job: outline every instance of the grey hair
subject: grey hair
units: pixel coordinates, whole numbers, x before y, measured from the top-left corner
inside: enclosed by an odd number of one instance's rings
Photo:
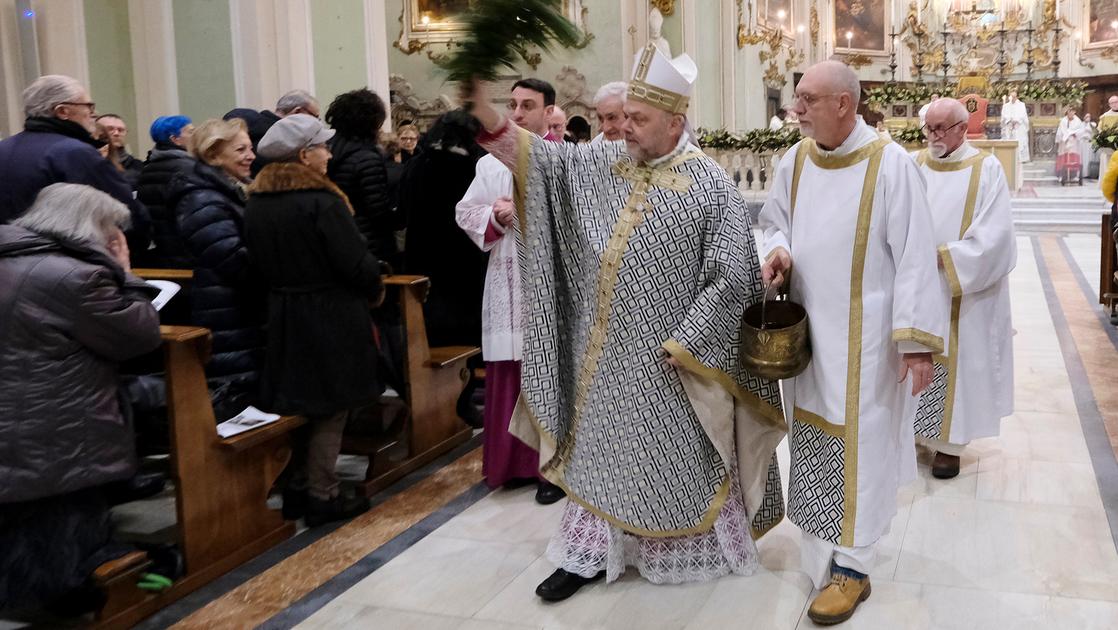
[[[963,103],[953,98],[941,98],[931,104],[927,113],[928,118],[934,113],[938,114],[941,111],[945,109],[952,124],[969,121],[970,115]]]
[[[304,107],[311,105],[318,105],[318,100],[306,90],[298,89],[287,92],[278,99],[275,109],[276,113],[284,114],[292,111],[297,108]]]
[[[87,185],[64,183],[55,183],[41,190],[31,208],[11,223],[36,233],[67,240],[88,242],[104,248],[114,227],[125,229],[130,223],[130,212],[126,206],[107,194]]]
[[[592,105],[596,108],[603,102],[611,98],[619,98],[623,104],[626,101],[628,86],[626,82],[620,81],[616,81],[605,84],[599,88],[594,97]]]
[[[86,89],[74,78],[64,75],[44,75],[32,82],[22,93],[22,97],[25,116],[30,117],[54,117],[54,109],[60,104],[68,102],[74,102],[82,96]]]

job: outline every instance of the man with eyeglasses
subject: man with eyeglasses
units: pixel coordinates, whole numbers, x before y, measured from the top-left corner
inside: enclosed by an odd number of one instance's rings
[[[942,301],[950,305],[950,325],[945,351],[935,359],[935,381],[922,395],[915,422],[916,441],[935,452],[931,472],[936,479],[958,476],[962,451],[972,439],[998,436],[1001,418],[1013,412],[1013,350],[1008,276],[1016,264],[1016,245],[1010,195],[1002,165],[991,153],[981,152],[966,141],[966,123],[969,117],[964,105],[952,99],[942,99],[929,110],[926,125],[927,148],[915,155],[926,179],[941,272]]]
[[[925,184],[915,163],[899,145],[881,137],[856,114],[861,90],[855,71],[835,60],[809,67],[797,87],[793,108],[805,137],[780,162],[759,223],[764,232],[763,282],[779,286],[790,281],[790,297],[807,309],[813,358],[805,372],[785,384],[786,406],[792,408],[789,436],[791,457],[788,505],[790,519],[802,529],[802,565],[820,591],[808,610],[810,619],[821,624],[835,624],[849,618],[870,593],[869,574],[875,565],[875,544],[887,531],[896,511],[896,490],[916,475],[912,418],[918,395],[932,382],[932,353],[942,353],[946,311],[938,295],[927,295],[939,282]]]
[[[131,226],[126,232],[130,252],[145,252],[149,243],[150,221],[145,207],[134,199],[131,188],[121,173],[98,150],[103,144],[92,136],[96,129],[95,107],[86,88],[75,79],[62,75],[45,75],[35,80],[23,91],[22,98],[26,118],[24,131],[0,142],[0,202],[0,223],[5,223],[23,214],[33,203],[40,190],[54,183],[72,183],[89,185],[108,194],[128,206],[131,212]]]

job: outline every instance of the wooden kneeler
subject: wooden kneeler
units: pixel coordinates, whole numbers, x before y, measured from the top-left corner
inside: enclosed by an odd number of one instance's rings
[[[195,327],[163,326],[161,330],[164,346],[172,469],[176,495],[177,541],[184,558],[186,573],[168,590],[158,594],[139,594],[122,583],[105,592],[110,598],[98,617],[96,628],[127,628],[295,534],[295,523],[283,520],[279,510],[269,509],[266,502],[272,486],[291,457],[289,431],[306,423],[302,417],[285,417],[274,423],[227,439],[219,438],[204,371],[210,352],[210,331]]]

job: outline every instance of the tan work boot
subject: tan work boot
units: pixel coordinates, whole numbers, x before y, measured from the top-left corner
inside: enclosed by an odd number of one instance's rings
[[[809,618],[816,623],[822,625],[831,625],[840,623],[850,618],[859,604],[870,596],[871,588],[868,576],[860,579],[843,574],[835,572],[829,585],[822,590],[812,603],[808,611]]]

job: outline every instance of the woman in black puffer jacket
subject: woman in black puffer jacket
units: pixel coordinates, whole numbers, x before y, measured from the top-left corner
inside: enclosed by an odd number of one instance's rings
[[[385,159],[377,144],[378,134],[387,116],[384,102],[374,93],[365,88],[338,95],[330,105],[324,119],[337,132],[329,146],[332,156],[328,168],[328,176],[348,197],[354,209],[357,225],[377,259],[389,263],[395,270],[400,268],[399,254],[394,233],[404,227],[402,219],[390,198]]]
[[[179,230],[193,259],[194,278],[191,299],[191,323],[211,329],[213,356],[207,367],[207,376],[238,382],[237,391],[253,391],[264,340],[262,327],[264,310],[258,282],[252,277],[250,261],[244,238],[244,213],[245,193],[242,187],[247,182],[254,156],[244,122],[238,119],[227,121],[211,119],[198,126],[194,133],[191,152],[197,159],[193,168],[173,177],[168,194],[169,202],[174,204]]]
[[[148,266],[159,268],[191,268],[192,260],[185,243],[178,230],[174,207],[167,202],[168,185],[176,174],[192,169],[195,160],[187,151],[193,130],[191,119],[184,116],[164,116],[156,119],[151,126],[150,133],[155,146],[149,153],[139,177],[137,189],[137,199],[147,207],[151,216],[153,248],[137,260]]]

